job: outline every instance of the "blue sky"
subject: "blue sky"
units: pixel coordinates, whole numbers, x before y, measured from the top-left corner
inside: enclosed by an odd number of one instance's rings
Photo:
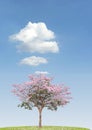
[[[28,75],[36,72],[37,71],[43,71],[48,72],[50,76],[55,76],[54,82],[59,83],[63,82],[63,83],[71,88],[73,98],[70,104],[67,105],[63,108],[59,108],[57,112],[54,112],[46,110],[43,111],[43,125],[57,125],[70,126],[87,127],[92,129],[92,105],[91,101],[92,97],[92,24],[92,1],[90,0],[38,0],[40,1],[34,0],[24,0],[26,1],[18,0],[1,0],[0,3],[0,53],[0,91],[0,127],[8,126],[27,125],[38,125],[38,113],[36,109],[32,111],[25,110],[17,107],[19,100],[11,92],[12,84],[16,83],[20,83],[28,80]],[[45,24],[48,32],[48,28],[54,34],[53,38],[49,38],[48,48],[51,40],[53,46],[47,54],[48,49],[44,50],[44,53],[37,52],[37,50],[33,51],[35,52],[23,51],[19,52],[15,45],[20,46],[22,39],[19,41],[19,39],[15,37],[10,39],[10,36],[18,34],[19,37],[19,31],[26,27],[30,21],[33,27],[34,22],[37,26],[40,22]],[[36,66],[31,64],[32,65],[24,64],[19,64],[21,60],[27,57],[31,57],[33,56],[40,57],[45,59],[49,63],[40,63]],[[56,52],[52,52],[57,46],[59,50]],[[44,43],[44,39],[42,40],[40,34],[39,36],[42,43]],[[31,44],[34,45],[33,41]]]

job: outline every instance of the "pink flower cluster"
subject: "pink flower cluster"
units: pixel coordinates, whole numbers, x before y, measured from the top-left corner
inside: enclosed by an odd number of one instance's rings
[[[37,93],[37,91],[43,91],[43,95],[45,90],[46,90],[46,92],[52,95],[52,96],[49,101],[47,98],[47,103],[45,99],[45,101],[48,105],[48,103],[56,102],[54,101],[59,102],[59,105],[64,105],[68,103],[69,103],[70,97],[71,99],[70,95],[69,88],[64,86],[63,84],[61,85],[53,85],[52,82],[51,84],[52,78],[45,76],[47,75],[42,75],[43,74],[39,75],[30,75],[29,78],[31,80],[22,84],[14,84],[13,87],[14,87],[12,91],[15,95],[19,97],[21,101],[26,101],[26,102],[30,100],[28,99],[31,99],[33,93]]]

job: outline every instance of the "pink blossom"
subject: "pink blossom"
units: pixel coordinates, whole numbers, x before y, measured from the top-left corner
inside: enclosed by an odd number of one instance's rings
[[[54,106],[51,107],[57,107],[58,105],[67,105],[65,104],[69,103],[70,99],[71,99],[70,94],[71,94],[68,87],[65,87],[64,84],[58,85],[52,84],[51,82],[53,78],[49,77],[45,76],[47,75],[39,74],[41,75],[30,75],[29,77],[30,81],[25,82],[22,84],[15,84],[14,83],[12,92],[17,96],[18,96],[21,101],[28,101],[33,103],[34,105],[34,107],[38,103],[38,107],[42,107],[40,105],[44,104],[43,105],[44,107],[48,106],[49,108],[50,104],[54,103]],[[40,101],[41,104],[39,104]],[[49,105],[49,106],[47,105],[48,103]],[[59,104],[58,103],[59,101]]]

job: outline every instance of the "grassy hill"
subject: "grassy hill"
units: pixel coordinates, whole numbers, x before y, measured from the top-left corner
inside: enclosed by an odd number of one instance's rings
[[[40,130],[91,130],[87,128],[82,128],[72,127],[68,127],[54,126],[43,126]],[[0,130],[38,130],[40,129],[38,127],[34,126],[25,126],[21,127],[12,127],[0,128]]]

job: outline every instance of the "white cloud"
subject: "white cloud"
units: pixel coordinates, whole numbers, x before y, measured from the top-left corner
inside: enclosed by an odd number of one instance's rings
[[[10,36],[10,39],[15,41],[19,41],[21,43],[18,45],[17,46],[18,51],[29,52],[34,53],[32,52],[45,53],[51,52],[52,53],[57,53],[59,50],[58,44],[55,40],[55,36],[53,31],[49,30],[46,26],[45,23],[42,22],[34,23],[29,22],[27,25],[16,34]]]
[[[20,63],[21,64],[29,65],[30,66],[37,66],[41,64],[45,64],[48,63],[47,59],[46,59],[42,57],[30,56],[32,57],[27,57],[21,60]]]
[[[50,73],[46,72],[48,71],[36,71],[35,74],[45,74],[45,75]]]

